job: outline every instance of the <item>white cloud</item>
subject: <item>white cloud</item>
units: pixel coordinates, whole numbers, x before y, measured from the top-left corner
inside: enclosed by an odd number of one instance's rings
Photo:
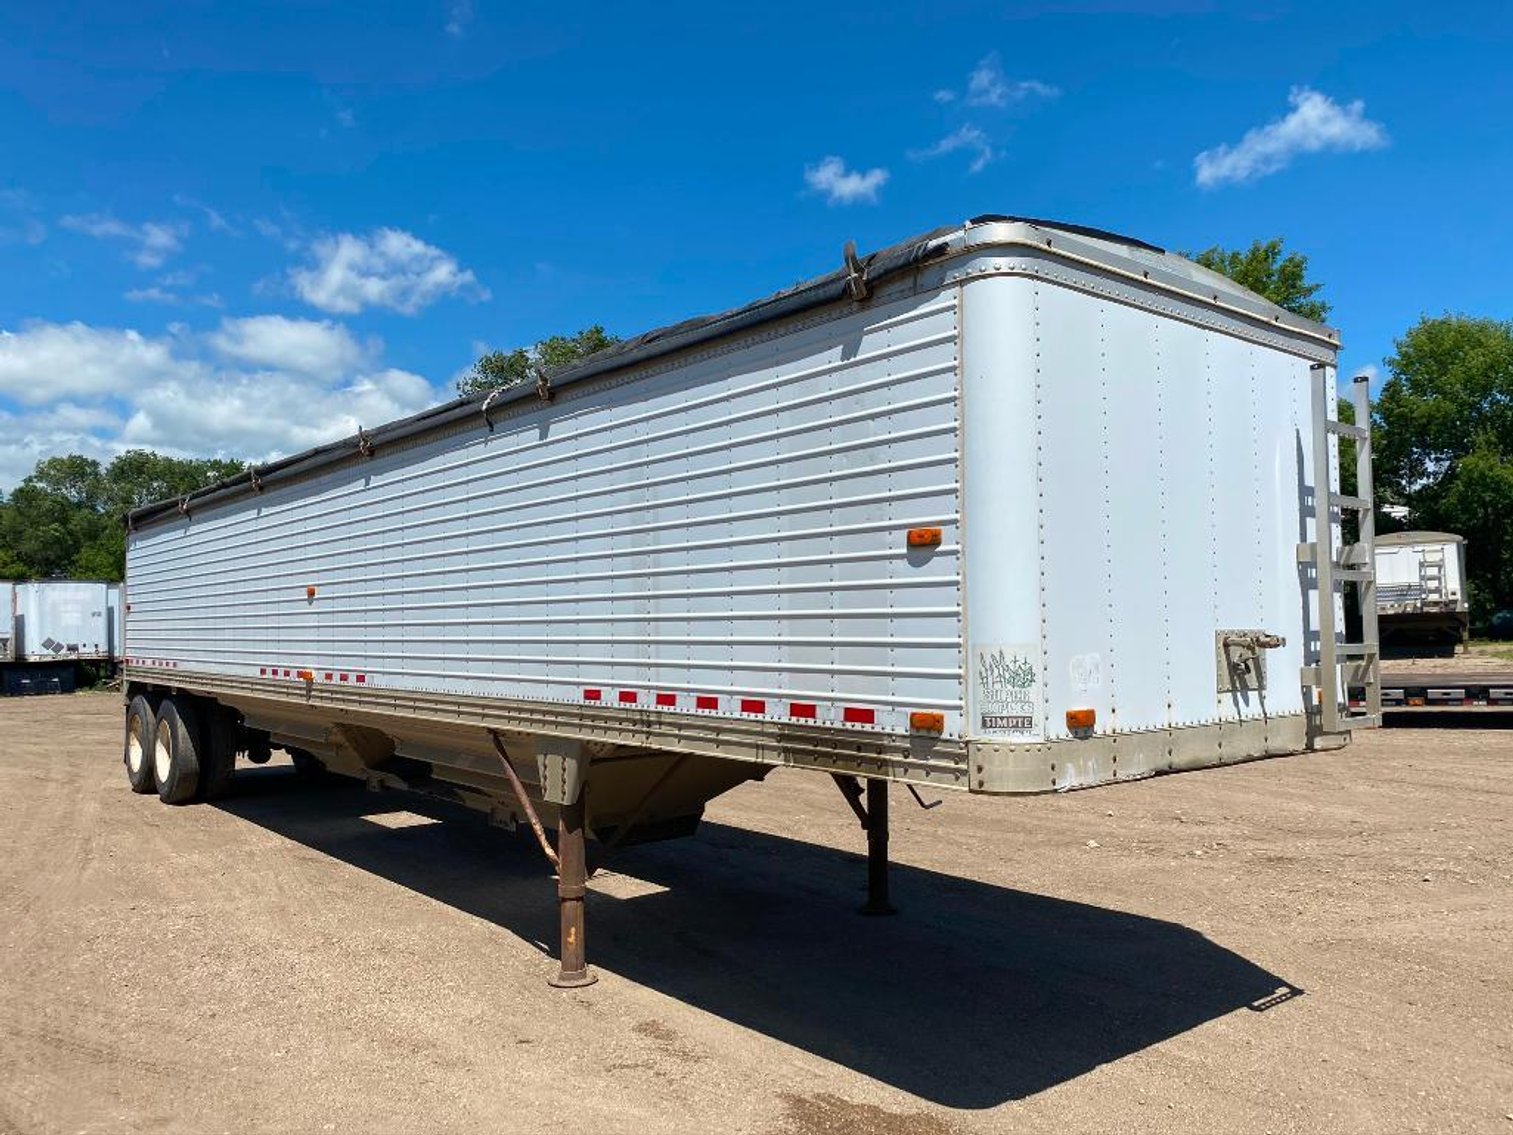
[[[876,203],[879,191],[891,176],[886,169],[874,168],[867,171],[848,170],[843,159],[834,155],[823,158],[817,165],[805,167],[804,180],[811,190],[824,195],[828,204],[850,204],[859,202]]]
[[[189,234],[189,225],[179,222],[144,222],[140,224],[131,224],[105,214],[66,215],[58,221],[62,227],[99,239],[115,239],[125,241],[130,247],[128,258],[139,268],[147,269],[160,267],[168,258],[181,250],[184,238]]]
[[[158,338],[132,330],[33,322],[16,332],[0,331],[0,393],[23,404],[17,412],[0,409],[0,486],[13,486],[44,456],[76,452],[107,459],[131,446],[147,446],[178,455],[221,456],[260,461],[323,443],[416,412],[438,401],[438,393],[424,377],[377,363],[380,343],[360,346],[340,324],[263,316],[224,320],[214,332],[198,336],[179,326]]]
[[[168,339],[149,339],[136,331],[92,327],[79,322],[64,324],[32,322],[17,332],[0,329],[0,393],[26,405],[38,405],[63,399],[107,395],[143,385],[175,370],[180,364],[173,356],[173,345]]]
[[[965,124],[927,149],[909,152],[910,159],[927,160],[961,151],[970,152],[973,156],[969,166],[970,173],[978,173],[998,156],[984,132],[973,124]]]
[[[961,115],[953,109],[959,98],[963,105],[970,107],[1003,109],[1058,97],[1061,92],[1058,88],[1036,79],[1011,80],[1005,75],[999,54],[995,51],[983,57],[968,76],[964,96],[950,89],[936,90],[931,97],[938,105],[951,108],[946,121],[960,121]],[[907,153],[911,160],[928,160],[959,152],[970,153],[969,172],[978,173],[1001,155],[984,129],[974,122],[962,122],[933,145]]]
[[[279,372],[187,373],[155,385],[140,398],[119,436],[122,447],[143,446],[181,454],[234,456],[257,461],[319,445],[356,432],[359,426],[370,427],[417,412],[436,402],[436,393],[425,378],[399,370],[388,369],[326,385],[313,384],[306,378]]]
[[[1200,153],[1194,158],[1196,184],[1204,188],[1251,181],[1284,170],[1298,154],[1322,152],[1354,152],[1382,148],[1390,143],[1383,125],[1365,118],[1363,100],[1356,100],[1342,106],[1323,94],[1306,87],[1294,87],[1289,95],[1290,112],[1284,117],[1248,131],[1237,145],[1224,144]]]
[[[281,244],[287,251],[294,252],[300,251],[305,246],[305,236],[296,222],[286,219],[282,222],[277,222],[267,218],[254,218],[251,223],[255,231],[260,235]]]
[[[472,21],[474,13],[471,0],[452,0],[448,7],[448,21],[445,27],[446,33],[455,38],[462,38],[468,26]]]
[[[204,306],[218,309],[224,307],[224,301],[218,293],[191,294],[177,293],[159,285],[127,290],[122,296],[129,302],[142,303],[155,303],[173,306]]]
[[[219,329],[209,335],[207,341],[212,350],[225,359],[255,367],[291,372],[302,375],[335,379],[347,374],[367,360],[370,352],[360,345],[345,326],[328,320],[317,321],[290,319],[277,314],[222,320]]]
[[[19,217],[12,224],[0,225],[0,244],[24,244],[30,246],[40,245],[47,237],[47,227],[34,217]]]
[[[221,232],[233,236],[241,236],[240,230],[229,221],[220,212],[198,200],[182,194],[175,194],[173,200],[176,205],[197,210],[204,216],[207,227],[214,232]]]
[[[153,303],[171,306],[204,306],[218,309],[225,306],[221,296],[213,292],[194,294],[179,290],[192,287],[197,281],[203,269],[199,268],[185,268],[165,273],[157,277],[153,285],[130,289],[123,294],[123,298],[133,303]]]
[[[1004,107],[1033,98],[1052,99],[1061,93],[1058,88],[1035,79],[1009,80],[1003,71],[999,53],[992,52],[981,60],[969,75],[965,98],[968,105],[983,107]]]
[[[49,456],[74,453],[109,461],[120,450],[102,438],[96,431],[118,430],[121,424],[117,416],[102,410],[65,402],[49,410],[15,414],[0,410],[0,488],[13,487],[33,471],[38,461]]]
[[[300,298],[318,309],[337,314],[355,314],[369,307],[382,307],[410,315],[446,296],[460,294],[470,299],[489,299],[489,292],[480,285],[472,271],[464,269],[453,256],[407,232],[384,227],[364,236],[345,233],[319,237],[308,248],[311,264],[289,271],[289,278]]]

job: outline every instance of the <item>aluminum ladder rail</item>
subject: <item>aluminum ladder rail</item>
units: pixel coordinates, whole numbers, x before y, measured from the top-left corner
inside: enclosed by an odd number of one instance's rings
[[[1298,562],[1314,566],[1317,598],[1318,664],[1302,668],[1302,684],[1317,692],[1319,734],[1334,735],[1381,724],[1380,640],[1375,572],[1374,504],[1368,378],[1364,375],[1354,377],[1352,392],[1356,424],[1343,423],[1331,416],[1331,385],[1335,380],[1335,368],[1326,364],[1311,365],[1312,399],[1315,541],[1298,544]],[[1351,438],[1356,444],[1357,496],[1332,491],[1331,438]],[[1337,583],[1355,583],[1361,613],[1362,637],[1359,642],[1342,640],[1334,606]],[[1337,509],[1341,517],[1349,510],[1358,515],[1359,540],[1352,545],[1336,548],[1334,519]],[[1353,713],[1348,704],[1350,687],[1364,688],[1364,713]]]
[[[1437,608],[1443,606],[1446,597],[1445,590],[1445,562],[1444,547],[1425,550],[1419,564],[1420,584],[1422,592],[1422,600],[1427,610],[1429,604],[1435,604]]]

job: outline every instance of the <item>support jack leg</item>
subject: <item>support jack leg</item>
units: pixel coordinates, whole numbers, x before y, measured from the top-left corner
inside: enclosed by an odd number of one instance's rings
[[[560,919],[560,970],[548,983],[557,988],[576,988],[593,984],[599,978],[586,964],[585,924],[586,868],[585,809],[584,792],[580,790],[574,803],[560,805],[558,831],[558,892]]]
[[[860,908],[860,913],[870,916],[894,915],[898,912],[889,899],[889,865],[888,850],[889,834],[888,781],[880,778],[869,778],[866,783],[866,829],[868,849],[868,895],[866,903]]]

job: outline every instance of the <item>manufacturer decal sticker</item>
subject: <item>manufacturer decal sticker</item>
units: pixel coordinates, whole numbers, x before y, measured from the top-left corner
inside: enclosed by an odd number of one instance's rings
[[[1015,736],[1039,736],[1041,698],[1039,648],[1030,644],[978,648],[974,678],[976,709],[979,731],[984,734]]]

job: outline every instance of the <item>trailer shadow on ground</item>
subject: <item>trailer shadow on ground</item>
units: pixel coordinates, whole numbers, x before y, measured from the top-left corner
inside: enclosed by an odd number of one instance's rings
[[[893,868],[894,898],[903,913],[893,918],[863,918],[855,912],[864,892],[864,860],[830,848],[707,822],[692,839],[625,849],[611,869],[641,882],[637,898],[590,894],[587,928],[591,964],[940,1105],[980,1109],[1029,1096],[1234,1011],[1268,1009],[1302,993],[1277,976],[1181,925],[902,865]],[[233,815],[499,926],[549,952],[557,934],[554,891],[539,851],[462,808],[397,794],[377,795],[343,785],[313,790],[282,769],[239,773],[237,794],[218,805]],[[401,810],[441,819],[442,823],[387,828],[372,817]]]

